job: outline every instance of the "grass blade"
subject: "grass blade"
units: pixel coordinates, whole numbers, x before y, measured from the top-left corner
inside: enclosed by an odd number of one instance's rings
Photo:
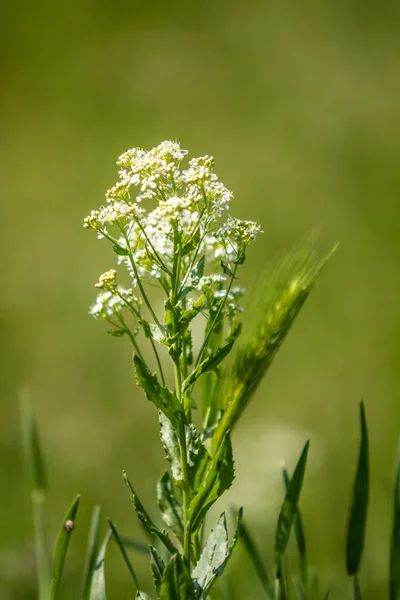
[[[329,600],[330,592],[329,590],[328,590],[323,599],[324,600]]]
[[[81,600],[89,600],[91,586],[96,563],[96,556],[98,548],[100,521],[100,507],[96,505],[93,509],[89,530],[84,571],[82,583],[81,596]]]
[[[390,558],[389,593],[389,600],[398,600],[400,593],[400,439],[399,441],[395,471],[394,492],[394,496],[393,519],[391,539]]]
[[[109,525],[111,529],[115,539],[130,573],[134,582],[137,591],[139,591],[139,585],[137,577],[127,555],[125,548],[112,521],[108,518]]]
[[[285,551],[290,535],[291,530],[297,511],[297,507],[303,482],[307,459],[309,446],[308,440],[303,449],[290,482],[279,514],[275,537],[274,566],[275,574],[278,579],[280,578],[280,571],[281,561]]]
[[[106,533],[104,539],[100,548],[96,559],[95,570],[93,576],[91,589],[90,596],[90,600],[106,600],[105,572],[104,567],[104,562],[108,544],[113,533],[110,528]]]
[[[361,592],[359,583],[358,576],[356,575],[354,575],[353,580],[353,600],[362,600]]]
[[[31,484],[31,499],[33,515],[35,542],[35,551],[38,587],[38,600],[48,600],[51,577],[51,565],[49,556],[46,497],[46,477],[37,422],[29,392],[25,390],[20,393],[19,399],[21,424],[25,459],[30,474]]]
[[[262,585],[267,594],[271,597],[271,592],[270,583],[267,571],[261,558],[257,548],[251,535],[249,531],[243,521],[240,524],[240,534],[245,548],[253,566]]]
[[[308,572],[308,560],[305,537],[304,529],[301,514],[299,508],[297,508],[296,514],[293,525],[294,532],[299,555],[301,578],[305,595],[307,594],[309,577]],[[288,491],[290,480],[287,470],[284,467],[283,471],[283,475],[286,491]]]
[[[55,600],[57,596],[69,543],[79,505],[80,496],[78,493],[68,510],[64,518],[63,523],[58,535],[54,552],[52,572],[52,578],[50,592],[50,596],[51,600]]]
[[[358,464],[356,475],[353,488],[353,495],[348,526],[346,550],[346,566],[348,575],[352,576],[357,574],[358,572],[364,544],[367,518],[367,514],[369,495],[369,451],[368,434],[364,403],[361,401],[360,409],[361,437]]]

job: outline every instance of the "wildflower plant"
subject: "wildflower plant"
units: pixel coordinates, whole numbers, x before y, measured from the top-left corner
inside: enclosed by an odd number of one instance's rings
[[[128,288],[118,284],[116,270],[112,269],[101,275],[96,286],[101,290],[91,310],[93,316],[111,325],[110,335],[130,337],[133,347],[133,359],[137,383],[159,411],[160,435],[170,467],[157,484],[157,501],[166,530],[161,530],[151,521],[126,475],[126,480],[137,515],[150,534],[157,539],[169,557],[166,565],[154,546],[151,550],[153,575],[159,598],[206,598],[217,576],[221,575],[239,539],[241,510],[236,531],[229,544],[224,512],[204,544],[203,537],[206,515],[213,504],[232,483],[234,477],[231,432],[306,298],[322,265],[308,256],[279,290],[255,335],[237,351],[232,365],[226,366],[241,333],[242,299],[245,290],[237,285],[240,269],[245,261],[247,249],[262,230],[256,222],[231,217],[230,210],[233,195],[218,178],[214,170],[214,158],[207,156],[192,159],[185,165],[186,152],[178,143],[167,141],[148,151],[138,148],[126,151],[117,161],[119,180],[107,193],[105,205],[85,218],[84,226],[112,244],[119,268],[129,280]],[[157,285],[165,302],[162,313],[152,302],[148,285]],[[155,373],[147,359],[146,343],[154,356]],[[170,369],[165,363],[162,347],[168,350]],[[172,384],[169,378],[170,370],[174,375]]]

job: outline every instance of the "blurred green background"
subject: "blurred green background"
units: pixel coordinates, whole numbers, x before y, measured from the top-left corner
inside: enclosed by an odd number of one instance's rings
[[[283,460],[291,470],[306,438],[311,437],[312,445],[302,502],[311,562],[319,570],[323,591],[330,585],[332,599],[348,597],[351,588],[344,569],[344,533],[358,443],[358,402],[365,399],[370,428],[372,460],[372,495],[362,578],[365,600],[386,596],[392,476],[400,424],[399,198],[400,182],[400,3],[260,1],[146,2],[71,0],[67,3],[21,1],[2,5],[0,27],[2,145],[1,150],[1,347],[0,466],[1,470],[0,585],[2,600],[35,598],[35,577],[30,504],[21,448],[17,395],[22,385],[32,388],[48,465],[51,526],[55,534],[66,508],[77,491],[83,493],[78,525],[68,562],[65,598],[77,599],[87,526],[92,505],[98,502],[125,535],[141,537],[120,473],[125,468],[143,500],[154,509],[154,483],[165,465],[157,437],[157,413],[134,386],[130,348],[121,340],[108,338],[103,327],[87,316],[98,275],[115,264],[110,247],[82,228],[83,217],[103,202],[104,193],[116,180],[115,159],[130,146],[152,147],[164,139],[178,139],[192,155],[214,154],[219,178],[235,193],[234,216],[260,221],[265,231],[249,253],[242,281],[257,283],[265,264],[301,239],[310,229],[321,225],[324,246],[342,242],[234,435],[237,477],[226,503],[244,504],[247,517],[266,559],[271,556],[274,525],[282,492],[280,469]],[[113,547],[108,568],[109,598],[131,598],[129,575]],[[230,574],[239,598],[261,598],[249,564],[240,556]],[[132,554],[132,559],[149,590],[147,560]]]

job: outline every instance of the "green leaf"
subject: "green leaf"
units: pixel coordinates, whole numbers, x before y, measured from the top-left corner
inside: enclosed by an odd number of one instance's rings
[[[221,260],[220,263],[222,269],[224,273],[234,279],[237,279],[234,275],[232,271],[227,263]]]
[[[120,539],[125,547],[129,548],[147,556],[149,552],[149,549],[147,545],[134,539],[124,536],[120,536]]]
[[[145,364],[136,353],[134,357],[134,362],[136,378],[137,383],[144,391],[148,400],[154,403],[158,409],[162,411],[172,422],[173,424],[177,424],[177,416],[178,414],[182,416],[182,407],[175,394],[169,390],[167,386],[162,387],[158,381],[156,375],[151,373]]]
[[[81,595],[82,600],[89,600],[91,587],[96,563],[96,556],[98,547],[100,520],[100,507],[96,505],[93,509],[91,519],[87,544],[86,555],[83,578],[82,582]]]
[[[298,507],[293,525],[294,532],[299,555],[299,558],[301,577],[304,592],[308,590],[308,582],[309,578],[308,573],[308,561],[305,537],[301,514]],[[283,475],[286,491],[287,492],[290,482],[289,476],[285,467],[283,470]]]
[[[361,591],[359,583],[358,576],[356,575],[354,575],[353,580],[353,599],[356,600],[362,600]]]
[[[196,495],[192,499],[189,508],[188,516],[194,533],[199,527],[203,517],[211,506],[232,483],[234,478],[234,467],[231,442],[229,432],[227,432],[215,456],[209,461],[204,473],[204,476]]]
[[[209,589],[215,578],[221,576],[225,568],[228,555],[228,535],[226,523],[225,513],[222,513],[215,527],[212,529],[198,562],[192,572],[192,576],[195,581],[196,591],[200,598],[206,598]]]
[[[117,329],[115,330],[107,330],[107,332],[110,336],[115,337],[122,337],[128,333],[127,330],[123,329]]]
[[[393,505],[393,518],[391,538],[390,559],[390,567],[389,584],[390,588],[389,595],[389,600],[397,600],[400,596],[400,439],[399,439],[395,473]]]
[[[149,534],[157,536],[171,554],[175,553],[176,549],[169,538],[167,533],[163,531],[160,531],[158,527],[153,523],[133,489],[129,480],[125,472],[123,470],[123,476],[130,492],[131,500],[132,504],[139,519],[142,524],[146,530]]]
[[[145,592],[139,591],[138,591],[135,597],[136,600],[151,600],[150,596],[148,596]]]
[[[117,255],[121,256],[125,256],[129,255],[129,250],[120,246],[116,245],[114,245],[113,248],[114,251]]]
[[[329,600],[330,592],[329,590],[328,590],[323,599],[324,600]]]
[[[175,481],[181,481],[182,477],[181,462],[180,447],[178,435],[169,418],[161,411],[159,413],[160,431],[160,435],[167,459],[170,462],[172,474]]]
[[[51,600],[55,600],[57,597],[61,578],[71,535],[73,529],[79,505],[80,495],[78,494],[73,501],[65,515],[63,523],[58,535],[53,558],[52,577],[50,592],[50,596]]]
[[[218,348],[216,352],[215,352],[199,364],[186,379],[183,384],[183,390],[185,391],[190,388],[197,379],[203,374],[212,371],[214,371],[230,352],[234,344],[234,340],[232,340],[222,348]]]
[[[38,600],[48,600],[48,596],[51,578],[51,567],[48,548],[48,519],[46,501],[46,480],[45,469],[36,417],[34,410],[31,396],[28,390],[22,390],[19,397],[22,432],[25,461],[30,472],[31,486],[31,498],[33,514],[35,543],[35,553],[38,584]]]
[[[258,550],[252,537],[250,533],[245,524],[242,521],[240,524],[240,531],[241,537],[243,541],[244,546],[256,572],[259,579],[265,591],[268,593],[270,592],[270,583],[267,571],[262,560]]]
[[[183,540],[183,534],[184,530],[183,523],[183,510],[182,505],[175,496],[173,482],[169,473],[166,471],[157,484],[156,490],[157,496],[157,500],[163,521],[167,526],[171,528],[174,533],[179,540]]]
[[[348,524],[346,551],[346,566],[348,575],[355,575],[358,571],[364,545],[369,495],[369,464],[368,435],[364,404],[361,401],[360,410],[361,436],[359,454],[358,465],[353,488],[352,502]]]
[[[154,585],[155,585],[157,592],[159,592],[165,568],[164,562],[157,550],[152,546],[150,546],[151,563],[151,567]]]
[[[196,598],[192,579],[179,554],[174,554],[165,569],[159,593],[159,600],[195,600]]]
[[[126,564],[131,575],[137,590],[138,590],[139,586],[138,580],[134,570],[127,555],[125,548],[120,538],[115,526],[112,521],[108,518],[109,525],[111,529],[118,546],[121,552],[123,558]]]
[[[106,595],[105,572],[104,565],[107,548],[109,542],[112,536],[112,530],[109,528],[105,535],[104,539],[97,555],[90,593],[90,600],[106,600]]]
[[[288,489],[279,514],[275,537],[274,566],[276,577],[280,579],[280,573],[281,561],[285,551],[290,535],[291,530],[297,511],[297,506],[303,482],[309,446],[309,440],[304,447],[288,487]]]

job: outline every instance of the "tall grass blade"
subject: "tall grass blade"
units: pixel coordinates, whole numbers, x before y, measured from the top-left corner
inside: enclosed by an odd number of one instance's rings
[[[74,528],[75,521],[79,505],[80,495],[78,494],[73,501],[66,514],[57,538],[53,559],[52,576],[50,595],[51,600],[57,599],[62,574],[70,540],[71,535]]]
[[[302,582],[304,595],[307,595],[309,583],[308,564],[308,560],[305,536],[303,524],[300,510],[298,507],[296,513],[294,520],[293,526],[299,557],[301,580]],[[288,491],[290,480],[286,467],[283,470],[283,475],[286,491]]]
[[[364,403],[360,403],[360,411],[361,435],[359,454],[358,465],[353,488],[353,494],[348,525],[346,552],[346,566],[348,575],[351,576],[358,574],[359,567],[364,545],[367,517],[367,513],[369,497],[369,449],[368,434]]]
[[[362,600],[361,591],[357,574],[353,576],[353,600]]]
[[[83,578],[82,582],[81,595],[81,600],[89,600],[91,587],[96,563],[96,558],[98,547],[100,520],[100,515],[101,511],[98,505],[93,508],[89,530],[85,562]]]
[[[397,600],[400,596],[400,441],[399,439],[395,471],[393,507],[393,518],[391,538],[390,559],[389,590],[389,600]]]
[[[137,591],[139,591],[139,585],[137,577],[133,568],[126,553],[125,548],[119,536],[115,526],[112,521],[108,518],[109,525],[111,529],[115,539],[130,573],[134,582]]]
[[[275,537],[274,566],[275,574],[278,579],[280,578],[281,561],[285,551],[290,535],[291,530],[297,511],[297,507],[303,482],[307,459],[309,446],[308,440],[303,449],[290,482],[279,514]]]
[[[270,582],[268,574],[258,550],[252,537],[247,527],[243,521],[240,522],[240,533],[243,544],[264,590],[271,599],[272,596]]]
[[[22,390],[19,397],[21,423],[25,460],[30,474],[31,486],[31,499],[33,515],[35,542],[35,552],[38,586],[38,600],[48,600],[51,577],[51,566],[48,542],[48,519],[46,503],[46,480],[44,462],[41,449],[40,440],[36,417],[34,411],[31,396],[28,390]]]
[[[103,541],[96,558],[95,567],[92,583],[90,595],[90,600],[106,600],[106,595],[105,572],[104,565],[107,548],[110,540],[113,534],[110,528],[106,533]]]

